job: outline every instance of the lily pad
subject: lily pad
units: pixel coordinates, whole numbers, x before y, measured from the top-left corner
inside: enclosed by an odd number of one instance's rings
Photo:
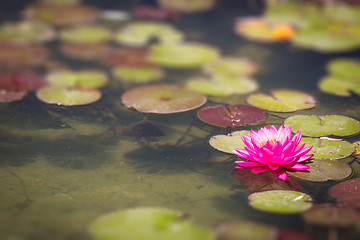
[[[315,159],[306,164],[311,168],[306,171],[288,172],[288,175],[299,178],[305,180],[315,182],[325,182],[331,180],[342,180],[348,177],[352,174],[352,170],[350,166],[343,162],[335,160],[325,159]]]
[[[94,26],[88,25],[90,26],[79,26],[66,29],[63,29],[60,33],[59,37],[61,41],[69,43],[83,43],[87,44],[102,43],[108,41],[111,37],[111,33],[107,28],[99,26]]]
[[[190,13],[206,11],[214,7],[214,6],[216,2],[215,0],[157,0],[158,5],[162,8],[164,9],[168,9],[173,10],[184,13]]]
[[[59,26],[66,26],[80,24],[85,24],[94,22],[99,18],[99,14],[97,9],[83,4],[81,5],[44,5],[36,4],[28,7],[25,11],[25,17],[32,20],[37,21],[43,22]]]
[[[108,45],[100,43],[98,44],[85,44],[69,43],[65,43],[67,44],[62,44],[60,49],[61,49],[62,54],[63,54],[68,57],[83,60],[95,60],[100,59],[110,51],[110,49]]]
[[[46,77],[46,81],[47,81],[49,85],[56,87],[80,88],[97,88],[104,87],[107,83],[107,76],[103,72],[95,70],[73,71],[69,71],[63,70],[65,71],[57,71],[49,73]]]
[[[303,137],[299,145],[306,144],[306,146],[313,146],[309,154],[314,154],[313,158],[320,159],[339,159],[344,158],[350,155],[354,152],[355,147],[350,143],[345,141],[341,141],[341,139],[321,138],[313,138]]]
[[[340,202],[341,202],[353,207],[360,208],[360,178],[354,178],[356,179],[351,179],[338,184],[337,184],[330,189],[330,193],[334,198]]]
[[[358,134],[360,131],[360,124],[357,120],[345,116],[337,115],[325,115],[321,116],[313,115],[295,115],[285,119],[284,124],[287,127],[291,126],[293,132],[298,132],[296,131],[301,130],[302,134],[306,136],[318,137],[330,135],[341,136],[348,136]]]
[[[122,95],[121,100],[124,105],[128,108],[132,108],[140,112],[150,113],[165,114],[181,112],[192,110],[201,106],[206,103],[207,99],[204,95],[173,85],[151,85],[145,86],[137,87],[127,91]]]
[[[248,76],[252,75],[256,72],[258,71],[258,66],[252,61],[246,58],[245,58],[226,57],[228,58],[220,58],[208,64],[203,67],[204,72],[211,75],[221,75],[239,77]]]
[[[119,49],[111,49],[107,54],[103,56],[102,60],[106,65],[115,66],[121,66],[142,67],[147,67],[154,66],[154,64],[150,63],[147,59],[149,54],[147,49],[124,48],[123,48]]]
[[[358,82],[360,82],[360,64],[359,60],[352,59],[348,58],[338,58],[328,62],[327,67],[328,72],[332,75],[335,75],[336,77],[340,77],[348,79],[358,79]]]
[[[336,227],[345,228],[354,226],[356,222],[360,221],[360,213],[353,208],[348,206],[331,204],[320,204],[314,206],[305,212],[302,213],[302,217],[306,223],[315,225],[319,226],[332,227]]]
[[[175,240],[214,240],[215,238],[214,233],[210,230],[197,226],[191,221],[187,215],[177,211],[163,208],[155,208],[145,207],[143,208],[136,208],[117,211],[109,213],[99,217],[92,221],[89,227],[90,233],[95,240],[105,239],[109,240],[128,239],[168,240],[170,239]]]
[[[96,89],[70,89],[58,87],[45,87],[37,90],[37,98],[42,101],[49,104],[54,104],[58,105],[71,106],[85,105],[93,103],[97,101],[101,98],[101,92]]]
[[[238,148],[242,148],[246,147],[242,140],[241,137],[245,135],[250,135],[250,131],[248,130],[242,130],[240,131],[235,131],[230,133],[226,135],[218,135],[212,136],[209,140],[209,144],[214,148],[220,151],[228,153],[233,154],[232,150]]]
[[[160,69],[156,67],[131,67],[123,66],[121,67],[117,67],[113,69],[113,75],[118,79],[124,82],[144,83],[153,81],[157,81],[161,80],[164,76],[164,72]]]
[[[80,3],[82,1],[80,0],[38,0],[39,3],[46,5],[76,5]]]
[[[2,43],[6,42],[7,43],[13,42],[18,43],[41,43],[53,40],[55,37],[55,32],[53,28],[43,23],[37,22],[26,21],[18,23],[8,23],[0,26],[0,42]]]
[[[246,100],[250,105],[270,111],[279,112],[293,112],[299,110],[313,108],[316,104],[316,100],[310,95],[303,92],[292,90],[280,89],[271,91],[271,96],[262,93],[258,93],[250,95]]]
[[[14,44],[0,44],[0,65],[8,67],[33,67],[41,65],[45,61],[48,56],[48,49],[43,46],[38,45],[18,44],[12,43]]]
[[[210,124],[222,127],[238,127],[250,125],[256,125],[262,123],[266,118],[266,113],[258,108],[246,105],[213,105],[215,106],[210,106],[202,108],[198,112],[198,117],[203,121]]]
[[[268,225],[260,223],[247,221],[232,221],[223,223],[216,227],[216,231],[217,239],[224,240],[278,240],[278,231],[275,227]]]
[[[200,77],[188,79],[186,83],[186,87],[192,90],[206,95],[213,96],[229,96],[235,94],[247,94],[256,91],[258,88],[258,83],[254,80],[250,78],[246,77],[241,77],[221,75],[218,75],[211,78]]]
[[[137,5],[132,9],[132,13],[136,18],[141,19],[155,20],[162,21],[172,21],[177,19],[179,14],[176,10],[171,10],[152,6],[144,4],[145,5],[139,4],[141,5]]]
[[[249,204],[254,208],[264,211],[273,213],[284,214],[293,214],[302,212],[308,209],[312,206],[312,198],[308,195],[304,193],[295,191],[285,190],[272,190],[268,191],[253,193],[248,196]]]
[[[134,23],[130,23],[120,30],[115,34],[115,41],[126,46],[139,47],[147,45],[150,40],[155,39],[161,43],[170,44],[181,42],[184,38],[183,33],[175,29],[170,25],[164,23],[148,22],[136,22]]]
[[[0,102],[2,103],[6,103],[15,101],[23,99],[25,95],[26,95],[28,91],[24,90],[8,90],[0,89]]]
[[[360,141],[357,141],[353,143],[353,144],[355,148],[354,156],[355,155],[359,155],[360,153]]]
[[[290,24],[286,23],[274,24],[269,22],[262,18],[249,17],[247,18],[241,18],[236,21],[234,29],[235,33],[248,39],[263,42],[282,42],[287,41],[293,38],[295,34],[295,28]]]
[[[348,97],[351,96],[351,92],[356,93],[354,94],[360,95],[360,77],[357,79],[347,79],[339,77],[332,76],[328,76],[321,79],[318,85],[320,90],[326,93],[344,97]]]
[[[150,48],[149,61],[166,67],[177,68],[192,68],[199,67],[210,62],[214,61],[219,55],[219,51],[215,48],[207,45],[191,43],[183,43],[179,44],[171,44],[173,45],[166,44],[154,45]]]

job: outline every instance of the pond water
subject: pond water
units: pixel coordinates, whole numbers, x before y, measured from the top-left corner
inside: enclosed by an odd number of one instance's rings
[[[129,87],[111,79],[109,86],[101,89],[103,96],[101,100],[90,105],[71,107],[45,104],[37,99],[34,93],[29,93],[23,100],[0,104],[0,238],[9,240],[42,239],[91,239],[87,232],[88,224],[99,215],[115,210],[145,206],[164,207],[189,213],[199,225],[213,228],[222,222],[235,219],[250,220],[305,232],[305,226],[299,214],[283,215],[263,212],[251,208],[248,203],[248,190],[242,188],[244,182],[233,180],[232,169],[235,165],[232,156],[213,149],[208,142],[211,136],[228,133],[240,129],[258,129],[266,124],[279,126],[290,113],[269,114],[265,122],[259,126],[229,129],[209,125],[198,119],[196,110],[181,113],[161,115],[147,114],[127,109],[120,101],[120,97]],[[338,114],[360,119],[360,100],[358,96],[343,98],[320,92],[316,84],[326,73],[325,64],[334,57],[360,57],[359,51],[329,54],[296,48],[287,43],[277,44],[256,43],[237,36],[233,31],[234,20],[239,17],[257,14],[262,10],[261,4],[250,6],[249,1],[223,0],[213,10],[201,13],[181,15],[172,25],[184,32],[187,40],[206,43],[219,48],[223,55],[247,57],[259,65],[259,72],[253,76],[259,84],[259,91],[266,92],[273,89],[284,88],[300,90],[312,95],[318,101],[314,109],[298,111],[297,114]],[[105,71],[110,75],[110,69],[100,63],[75,60],[65,57],[58,51],[59,41],[47,44],[52,50],[51,59],[63,63],[72,69],[95,68]],[[312,196],[316,203],[334,202],[328,194],[329,188],[338,182],[313,183],[299,180],[304,192]],[[113,1],[86,1],[90,4],[103,10],[116,9],[127,11],[142,1]],[[180,70],[166,69],[166,82],[182,85],[186,79],[198,70]],[[2,21],[20,19],[20,11],[30,2],[20,1],[7,6],[8,11],[1,9]],[[206,105],[217,103],[245,104],[246,95],[237,95],[229,97],[211,97]],[[359,163],[355,162],[351,164],[354,170],[353,178],[360,177]],[[346,138],[350,143],[360,140],[358,136]],[[326,230],[318,234],[318,239],[324,239]],[[110,23],[114,29],[124,23]],[[44,73],[45,68],[37,68],[37,72]],[[345,159],[345,163],[353,159]]]

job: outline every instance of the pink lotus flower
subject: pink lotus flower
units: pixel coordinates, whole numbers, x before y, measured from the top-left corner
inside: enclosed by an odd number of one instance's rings
[[[234,168],[243,169],[251,168],[254,173],[261,173],[270,170],[275,176],[284,181],[287,179],[287,175],[285,171],[287,169],[298,171],[303,171],[309,169],[310,167],[301,163],[307,160],[314,155],[305,155],[311,150],[312,146],[305,148],[305,144],[298,146],[302,136],[300,131],[297,132],[291,140],[291,127],[286,128],[281,125],[278,131],[273,125],[270,129],[267,127],[261,128],[258,132],[251,130],[250,136],[246,135],[242,137],[242,139],[246,146],[242,149],[237,149],[231,150],[238,156],[249,161],[236,161],[234,162],[240,166]]]

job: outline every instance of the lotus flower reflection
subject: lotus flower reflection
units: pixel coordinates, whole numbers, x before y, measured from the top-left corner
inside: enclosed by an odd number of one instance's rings
[[[235,163],[239,165],[234,168],[243,169],[251,168],[254,173],[261,173],[270,170],[275,176],[284,181],[288,178],[285,170],[303,171],[309,169],[310,167],[301,163],[307,160],[313,156],[312,154],[306,155],[311,149],[313,146],[305,148],[305,144],[298,146],[302,136],[301,132],[299,130],[291,139],[291,128],[286,128],[282,126],[277,130],[274,125],[269,128],[265,126],[257,132],[255,130],[251,130],[250,136],[246,135],[242,137],[242,139],[246,146],[242,149],[236,149],[232,150],[236,155],[248,161],[235,161]]]

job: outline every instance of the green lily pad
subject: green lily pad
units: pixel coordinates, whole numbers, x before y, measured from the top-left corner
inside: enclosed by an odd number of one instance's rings
[[[295,34],[295,30],[293,26],[287,23],[275,24],[267,21],[266,19],[254,17],[250,17],[246,18],[241,18],[236,21],[234,29],[235,33],[239,35],[248,39],[263,42],[283,42],[292,39]]]
[[[314,154],[313,158],[320,159],[339,159],[344,158],[350,155],[354,152],[355,147],[350,143],[345,141],[341,141],[341,139],[321,138],[313,138],[303,137],[301,140],[300,145],[304,144],[305,142],[306,146],[313,146],[309,154]]]
[[[158,5],[163,9],[174,10],[178,12],[189,13],[199,12],[206,11],[214,7],[214,6],[216,2],[215,0],[157,0]]]
[[[235,131],[230,133],[226,135],[218,135],[212,136],[209,140],[209,144],[214,148],[220,151],[233,154],[232,149],[242,148],[246,147],[242,140],[241,137],[245,135],[250,135],[250,131],[248,130],[242,130],[240,131]]]
[[[46,23],[59,26],[67,26],[79,24],[88,24],[93,22],[97,20],[99,16],[98,9],[83,4],[79,5],[45,5],[35,4],[29,6],[25,11],[25,17],[32,20]]]
[[[186,83],[186,87],[192,90],[206,95],[213,96],[229,96],[235,94],[247,94],[256,91],[258,88],[258,84],[255,80],[245,77],[238,77],[222,75],[218,75],[211,78],[198,77],[189,79]]]
[[[312,115],[295,115],[285,119],[284,124],[287,127],[291,126],[293,132],[298,132],[296,131],[301,130],[302,134],[306,136],[317,137],[325,136],[329,135],[342,136],[348,136],[358,134],[360,131],[360,123],[356,120],[345,116],[337,115],[326,115],[322,116]]]
[[[111,33],[107,28],[98,26],[94,26],[88,25],[90,26],[79,26],[66,29],[63,29],[60,33],[59,37],[61,41],[69,43],[83,43],[87,44],[92,43],[92,44],[96,43],[100,43],[108,41],[111,37]]]
[[[260,223],[247,221],[232,221],[223,223],[216,227],[216,231],[217,239],[226,240],[278,240],[278,232],[277,228],[272,226]]]
[[[327,69],[330,74],[335,76],[344,78],[349,79],[357,79],[359,83],[360,81],[360,62],[353,59],[343,58],[336,58],[338,59],[331,60],[327,65]]]
[[[354,178],[356,179],[351,179],[338,184],[337,184],[330,189],[330,195],[340,202],[341,202],[353,207],[360,208],[360,178]]]
[[[332,76],[328,76],[323,78],[322,78],[318,84],[320,90],[326,93],[344,97],[348,97],[351,96],[351,92],[355,93],[360,96],[360,77],[357,79],[347,79],[339,77]]]
[[[153,45],[150,49],[149,57],[149,61],[166,67],[177,68],[192,68],[199,67],[210,62],[214,61],[219,55],[219,51],[215,48],[207,45],[191,43],[180,43],[178,44],[171,44],[173,45],[165,44]]]
[[[150,40],[156,38],[160,43],[171,44],[180,42],[184,39],[183,33],[175,29],[170,25],[164,23],[148,22],[137,22],[133,23],[130,23],[120,30],[115,34],[115,41],[121,44],[128,46],[139,47],[147,45]]]
[[[54,104],[58,105],[71,106],[85,105],[93,103],[97,101],[101,98],[101,92],[95,89],[69,89],[58,87],[45,87],[37,91],[37,98],[42,101],[49,104]]]
[[[288,172],[288,176],[293,176],[305,180],[315,182],[325,182],[331,180],[340,180],[344,179],[348,177],[352,174],[352,170],[350,166],[343,162],[335,160],[325,159],[313,159],[311,163],[306,164],[311,168],[306,171]]]
[[[80,3],[82,1],[80,0],[39,0],[37,1],[41,3],[41,4],[54,5],[76,5]]]
[[[49,85],[56,87],[82,88],[97,88],[104,87],[107,83],[107,76],[103,72],[95,70],[73,71],[67,71],[58,71],[49,73],[46,77],[46,81],[47,81]]]
[[[113,69],[113,73],[114,77],[120,80],[125,82],[144,83],[148,82],[161,80],[164,76],[164,72],[160,69],[156,67],[131,67],[123,66],[121,67],[117,67]]]
[[[249,76],[253,74],[258,71],[258,66],[252,61],[246,58],[226,57],[228,58],[220,58],[208,64],[203,67],[204,72],[205,72],[211,75],[221,75],[238,77]]]
[[[41,43],[53,40],[55,37],[55,32],[53,28],[43,23],[37,22],[26,21],[18,23],[11,23],[5,24],[0,26],[0,42],[6,42],[27,43]]]
[[[89,227],[89,232],[95,240],[108,239],[106,240],[133,239],[162,240],[214,240],[215,238],[214,233],[210,230],[197,226],[191,221],[187,215],[177,211],[163,208],[155,208],[145,207],[143,208],[136,208],[117,211],[109,213],[99,217],[92,221]]]
[[[204,95],[173,85],[150,85],[146,86],[142,86],[131,89],[124,93],[121,98],[122,103],[128,108],[132,108],[140,112],[150,113],[165,114],[181,112],[192,110],[201,106],[206,103],[207,99]]]
[[[302,217],[306,223],[315,225],[320,226],[331,227],[335,227],[346,228],[354,226],[360,219],[360,213],[353,208],[348,206],[331,204],[320,204],[314,206],[308,210],[302,213]]]
[[[251,105],[270,111],[279,112],[293,112],[299,110],[313,108],[316,104],[316,100],[312,96],[307,94],[303,92],[292,90],[280,89],[271,91],[271,96],[261,93],[253,94],[248,97],[246,101]]]
[[[258,108],[246,105],[224,105],[219,105],[210,106],[202,108],[198,112],[198,117],[203,121],[209,124],[221,127],[237,127],[251,125],[256,125],[262,123],[266,118],[266,113]]]
[[[304,193],[295,191],[285,190],[272,190],[268,191],[253,193],[248,196],[249,203],[252,207],[263,211],[282,214],[293,214],[302,212],[308,209],[312,206],[312,198],[308,195]]]

